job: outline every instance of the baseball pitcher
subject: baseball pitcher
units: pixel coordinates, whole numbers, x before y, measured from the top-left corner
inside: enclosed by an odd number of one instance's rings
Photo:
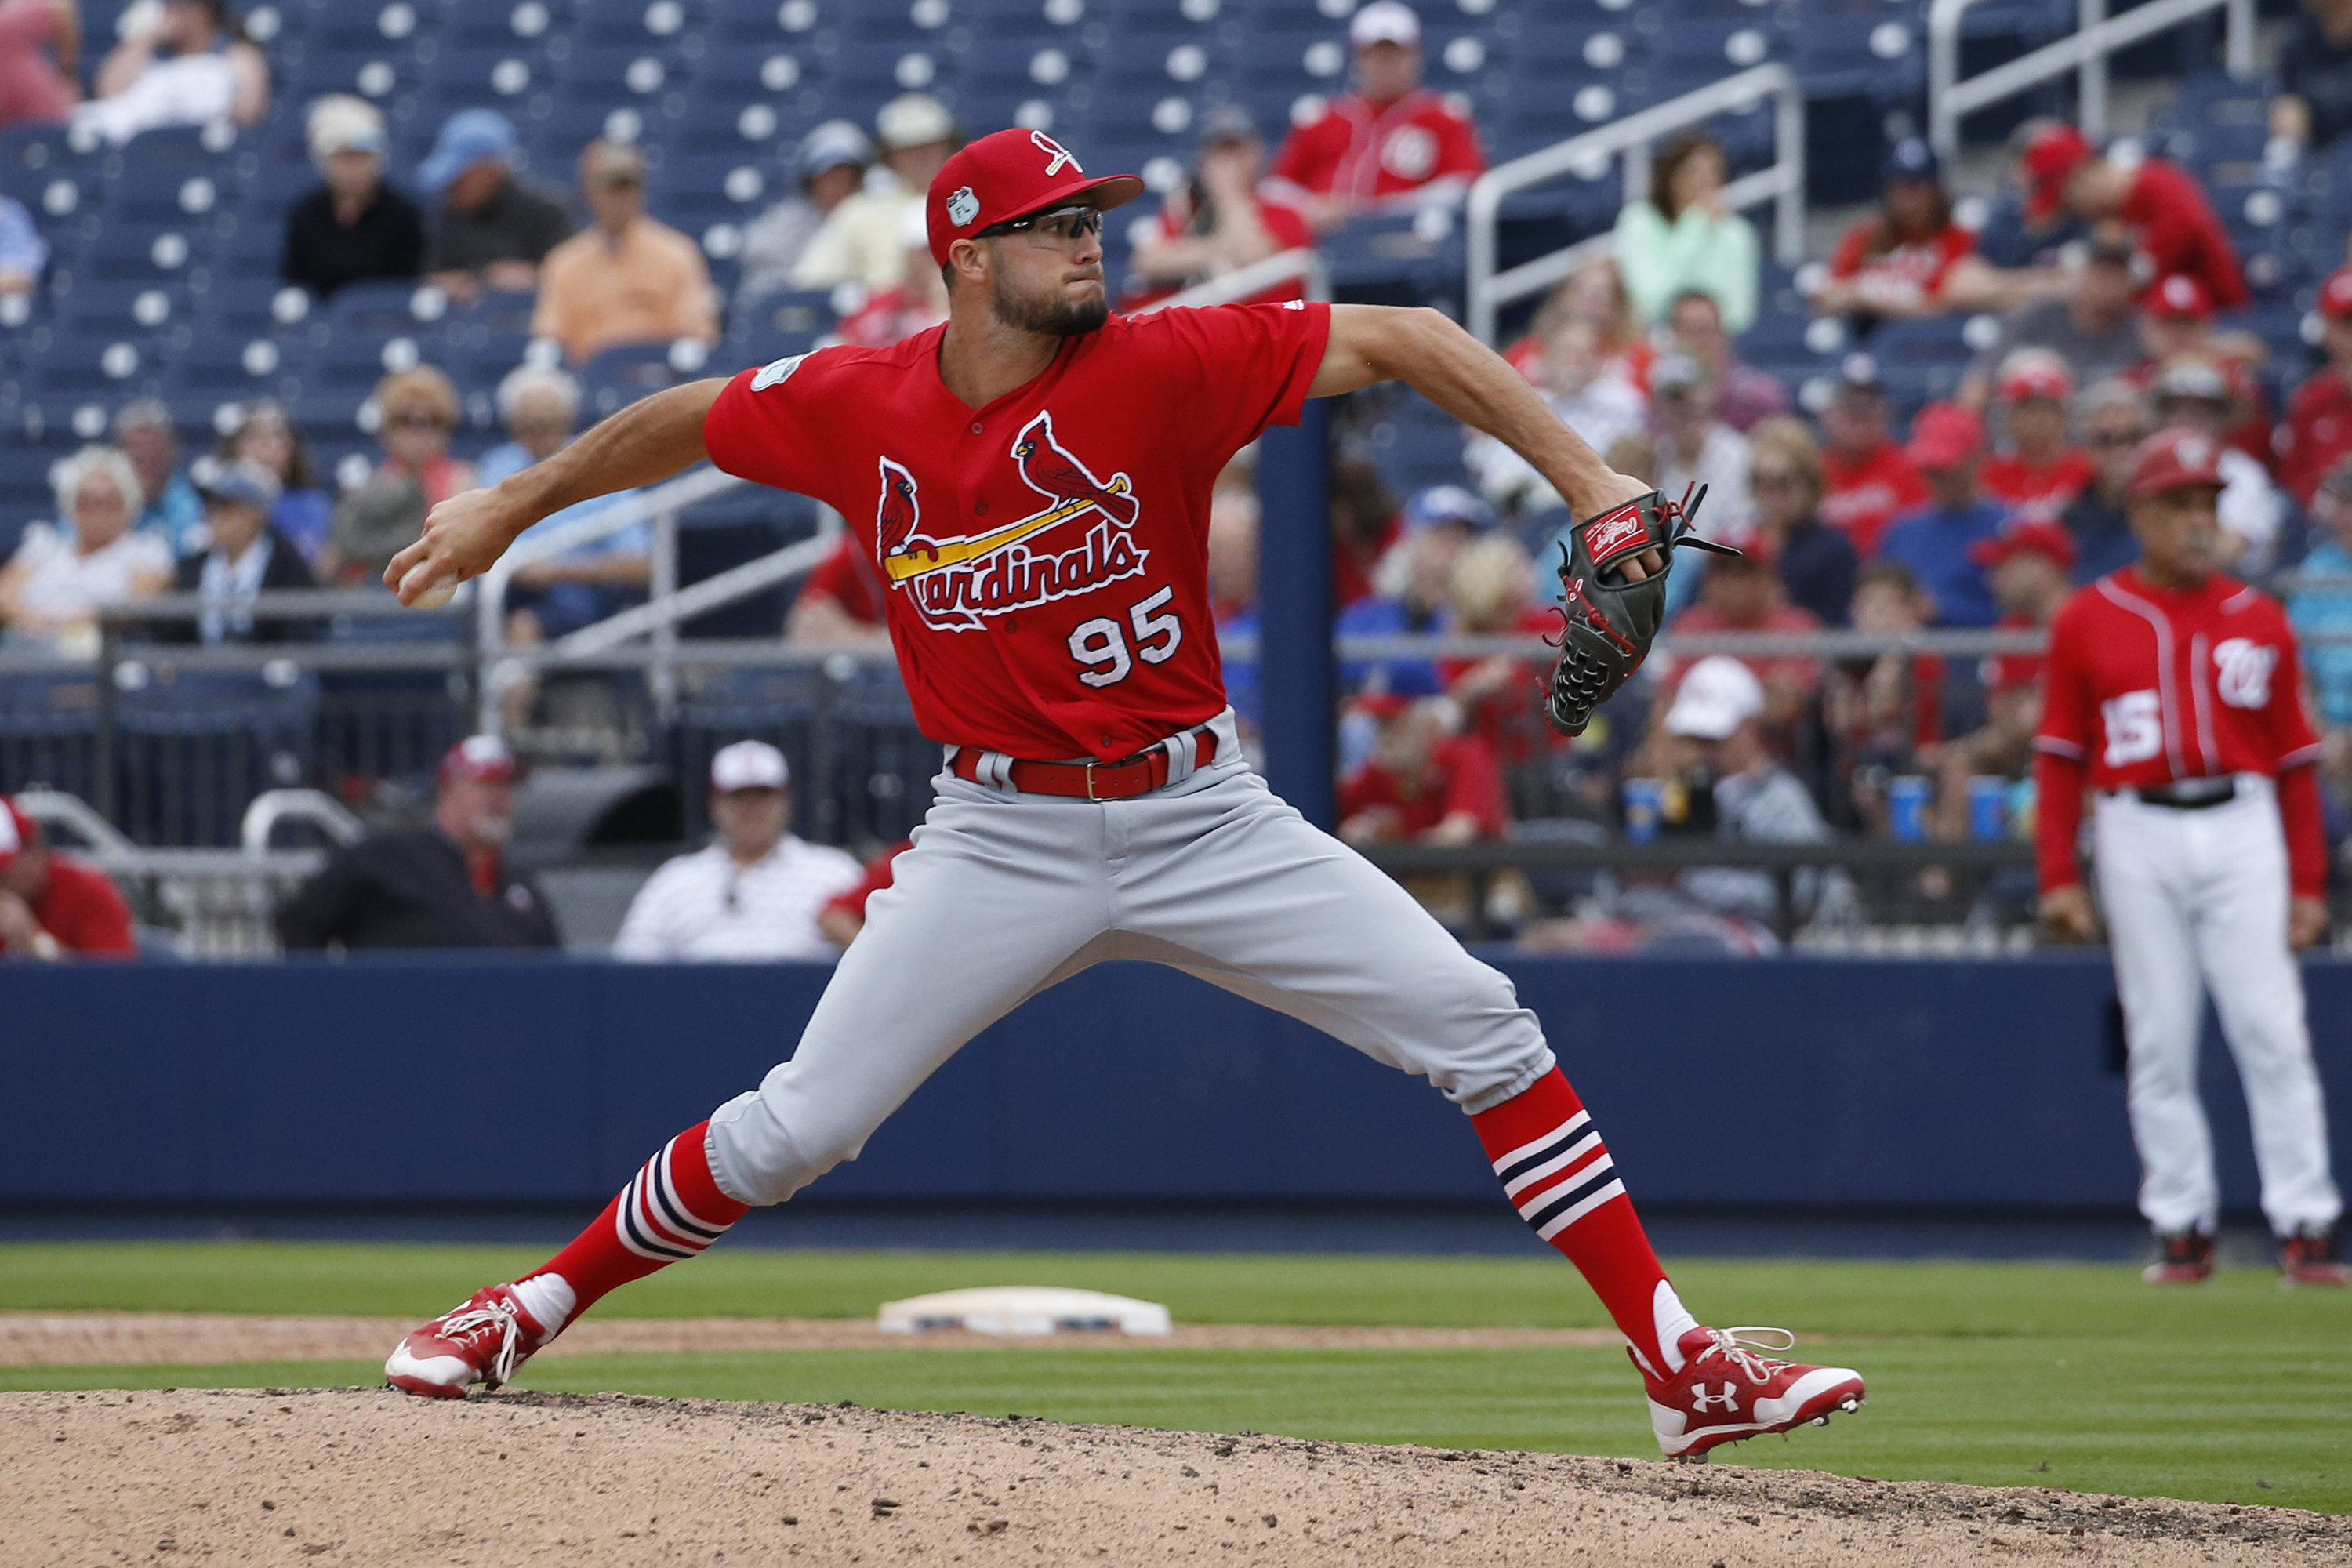
[[[785,1063],[657,1152],[593,1225],[531,1276],[488,1289],[405,1339],[386,1364],[395,1387],[441,1397],[499,1383],[606,1291],[706,1248],[751,1205],[777,1204],[862,1149],[878,1124],[967,1039],[1034,994],[1106,959],[1155,959],[1307,1021],[1380,1061],[1426,1078],[1467,1113],[1511,1202],[1583,1272],[1628,1340],[1665,1452],[1683,1456],[1857,1407],[1864,1386],[1855,1373],[1767,1358],[1790,1336],[1701,1327],[1662,1273],[1601,1136],[1506,978],[1471,957],[1397,885],[1273,795],[1244,763],[1223,690],[1203,547],[1213,480],[1233,454],[1273,423],[1296,423],[1303,401],[1398,378],[1521,453],[1589,520],[1571,553],[1573,622],[1548,708],[1555,723],[1580,728],[1646,652],[1683,519],[1679,508],[1603,465],[1503,362],[1436,312],[1294,302],[1114,316],[1107,310],[1099,239],[1105,212],[1140,192],[1135,176],[1095,177],[1044,133],[1010,130],[975,141],[946,163],[926,197],[930,249],[949,282],[950,321],[887,349],[831,347],[642,400],[533,469],[444,503],[385,574],[408,602],[484,571],[531,521],[590,497],[659,480],[707,457],[728,472],[822,499],[844,514],[887,587],[888,629],[919,724],[947,749],[937,800]]]

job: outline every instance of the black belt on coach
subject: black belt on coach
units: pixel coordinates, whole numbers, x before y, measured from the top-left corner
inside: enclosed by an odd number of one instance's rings
[[[2137,788],[2131,792],[2143,803],[2179,810],[2201,810],[2231,802],[2237,795],[2237,784],[2233,777],[2222,776],[2178,781],[2165,785]]]

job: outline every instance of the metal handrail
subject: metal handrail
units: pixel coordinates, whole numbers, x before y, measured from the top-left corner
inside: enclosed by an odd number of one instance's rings
[[[240,821],[239,842],[247,852],[267,852],[274,829],[280,821],[292,820],[312,823],[341,845],[357,844],[365,835],[365,826],[354,814],[331,796],[319,790],[291,788],[267,790],[250,802]]]
[[[1550,287],[1591,256],[1608,253],[1611,237],[1599,236],[1496,274],[1497,230],[1501,201],[1509,194],[1553,180],[1618,153],[1625,154],[1625,197],[1629,202],[1647,195],[1650,143],[1659,137],[1771,95],[1776,100],[1774,163],[1769,168],[1729,184],[1724,191],[1725,205],[1735,210],[1774,200],[1774,255],[1784,266],[1802,260],[1805,182],[1805,109],[1800,79],[1788,65],[1770,61],[1497,166],[1472,184],[1465,208],[1467,255],[1467,323],[1474,335],[1492,343],[1501,305]]]
[[[611,648],[660,628],[673,628],[688,619],[812,570],[835,550],[842,524],[839,514],[825,507],[820,513],[820,530],[814,536],[764,554],[700,582],[591,624],[551,645],[558,656],[589,654]]]
[[[81,836],[89,847],[89,853],[129,854],[136,851],[137,847],[98,810],[74,795],[54,790],[26,790],[12,796],[16,805],[33,819],[47,826],[53,823],[67,826]]]
[[[1176,307],[1213,306],[1242,300],[1297,278],[1307,282],[1307,298],[1321,300],[1328,297],[1328,273],[1318,252],[1309,246],[1284,251],[1196,284],[1168,297],[1143,305],[1128,313],[1139,315]]]
[[[2227,11],[2225,63],[2230,75],[2243,79],[2254,74],[2254,0],[2154,0],[2116,18],[2106,17],[2106,0],[2079,0],[2076,32],[1965,81],[1958,79],[1959,30],[1963,14],[1980,0],[1933,0],[1928,13],[1929,135],[1938,154],[1948,160],[1958,154],[1960,118],[2072,70],[2078,75],[2077,122],[2086,136],[2097,141],[2106,134],[2108,56],[2122,48],[2218,8]]]

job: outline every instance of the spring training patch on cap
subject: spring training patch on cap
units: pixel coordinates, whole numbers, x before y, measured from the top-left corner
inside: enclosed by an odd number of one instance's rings
[[[978,216],[980,203],[971,186],[962,186],[952,193],[945,204],[946,213],[951,224],[960,227],[967,226]]]

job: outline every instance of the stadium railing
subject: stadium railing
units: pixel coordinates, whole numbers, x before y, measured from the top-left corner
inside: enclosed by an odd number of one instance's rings
[[[1609,253],[1612,237],[1598,236],[1498,272],[1498,236],[1502,202],[1509,195],[1575,174],[1604,167],[1610,157],[1623,156],[1623,189],[1626,201],[1640,200],[1648,194],[1651,144],[1661,137],[1771,98],[1775,104],[1772,164],[1728,184],[1723,194],[1726,206],[1736,211],[1769,201],[1774,203],[1773,253],[1781,265],[1794,267],[1803,259],[1805,190],[1805,106],[1801,80],[1791,67],[1775,62],[1755,67],[1493,168],[1473,184],[1465,205],[1467,258],[1465,325],[1483,342],[1494,342],[1502,307],[1549,288],[1592,257]]]
[[[2109,57],[2129,46],[2216,10],[2226,12],[2225,63],[2230,75],[2243,79],[2254,75],[2254,0],[2156,0],[2109,18],[2106,0],[2079,0],[2076,32],[1963,81],[1958,76],[1960,32],[1964,13],[1983,0],[1933,0],[1927,14],[1928,47],[1929,139],[1940,156],[1948,160],[1958,154],[1962,117],[2072,72],[2077,76],[2077,123],[2095,142],[2106,134]]]

